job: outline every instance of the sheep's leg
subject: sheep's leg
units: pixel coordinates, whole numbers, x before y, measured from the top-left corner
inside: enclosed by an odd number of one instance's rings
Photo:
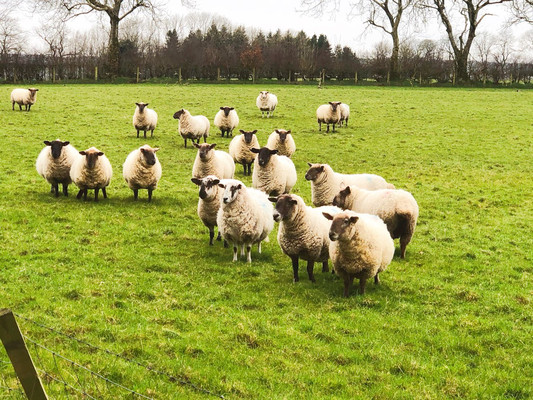
[[[64,196],[68,196],[68,184],[65,184],[64,182],[63,187],[63,192]]]
[[[293,282],[297,282],[299,281],[298,268],[298,256],[291,256],[292,265],[293,271]]]
[[[17,104],[19,105],[19,111],[22,111],[22,105],[21,104]]]
[[[379,275],[379,271],[378,274],[377,272],[374,278],[374,284],[377,285],[380,283]]]
[[[362,296],[364,294],[366,283],[366,278],[361,278],[359,281],[359,292]]]
[[[95,202],[98,201],[98,194],[100,189],[99,188],[95,188],[94,191],[94,200]]]
[[[84,190],[85,189],[80,189],[76,197],[78,199],[80,199],[82,197]]]
[[[259,242],[258,245],[258,252],[260,255],[262,251],[261,250],[261,243],[263,242]]]
[[[319,125],[319,131],[321,131],[321,121],[319,120],[317,120]]]
[[[322,272],[327,272],[325,273],[329,272],[328,262],[327,260],[322,263]]]
[[[234,262],[238,260],[237,253],[238,255],[238,250],[236,245],[234,243],[233,248],[233,259],[232,261]]]
[[[209,230],[209,238],[210,236],[209,245],[211,246],[213,245],[214,233],[214,227],[210,227]]]
[[[102,189],[103,197],[106,198],[107,198],[107,194],[106,189],[104,186]]]
[[[15,102],[13,100],[12,105],[12,109],[14,112],[14,106]]]
[[[139,138],[139,135],[140,131],[141,130],[137,129],[137,138]]]
[[[219,241],[221,241],[221,234],[219,230],[216,240]]]
[[[152,194],[153,190],[152,188],[148,188],[148,202],[151,202],[152,198]]]
[[[197,144],[201,143],[200,142],[200,138],[197,139]],[[206,138],[204,136],[204,144],[206,142]]]
[[[354,277],[353,275],[345,275],[344,278],[344,297],[349,297],[349,294],[353,283]]]
[[[187,139],[184,139],[185,147],[186,149],[187,147]]]
[[[87,187],[85,190],[84,188],[83,198],[84,196],[84,201],[88,200],[87,199],[88,191]]]
[[[240,252],[241,257],[244,257],[245,255],[245,246],[243,243],[241,246],[241,254]]]
[[[31,104],[27,105],[27,111],[30,111],[31,109]]]
[[[153,137],[153,133],[154,131],[152,128],[151,133],[151,137]]]
[[[148,130],[143,130],[145,140],[147,136],[146,137],[147,131]]]
[[[335,123],[333,123],[333,132],[335,132]]]
[[[245,176],[247,176],[247,164],[245,163],[243,163],[244,175]]]
[[[229,246],[228,242],[224,239],[223,244],[223,246],[224,248],[228,248]]]
[[[326,133],[329,133],[329,124],[327,124],[327,128]]]
[[[314,261],[308,261],[307,265],[307,269],[309,280],[314,283],[316,282],[313,271],[314,269]]]
[[[52,184],[51,187],[51,193],[55,193],[55,197],[58,197],[59,193],[58,195],[58,184]]]
[[[346,118],[345,121],[345,127],[349,126],[348,125],[348,118]]]
[[[204,143],[208,142],[207,141],[207,135],[202,136],[204,137]],[[198,139],[198,145],[200,140],[201,139]]]
[[[133,189],[134,200],[137,200],[138,198],[138,189]]]
[[[251,261],[251,251],[252,247],[251,245],[247,245],[246,247],[247,253],[247,262],[250,263],[251,263],[252,259]]]
[[[401,259],[405,259],[406,246],[410,241],[412,234],[403,234],[400,238]]]

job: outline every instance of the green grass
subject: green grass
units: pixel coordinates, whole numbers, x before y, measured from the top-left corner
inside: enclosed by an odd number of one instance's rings
[[[13,112],[7,99],[13,87],[0,86],[0,127],[0,306],[112,351],[147,364],[229,398],[523,399],[533,397],[533,234],[533,124],[533,92],[508,90],[353,87],[307,87],[275,86],[280,105],[273,119],[261,119],[254,100],[262,86],[198,85],[92,85],[42,86],[31,112]],[[371,285],[364,296],[342,297],[342,281],[316,267],[316,285],[309,282],[302,262],[299,283],[293,285],[290,259],[282,254],[273,231],[260,256],[254,249],[252,265],[231,262],[231,249],[223,249],[220,242],[209,248],[207,231],[196,215],[197,187],[189,181],[196,150],[184,147],[171,114],[183,107],[212,119],[221,104],[236,106],[243,130],[257,129],[261,145],[275,128],[292,129],[298,149],[293,157],[299,178],[293,191],[310,203],[310,184],[305,180],[306,162],[326,162],[341,173],[374,172],[416,196],[421,215],[405,261],[395,257],[378,286]],[[107,201],[76,201],[74,186],[69,197],[53,198],[45,181],[36,173],[34,163],[44,141],[60,137],[82,150],[94,145],[106,153],[115,169]],[[21,320],[25,335],[133,389],[156,398],[207,398],[202,392],[168,382],[134,365],[88,349]],[[121,169],[127,153],[145,143],[158,147],[164,175],[150,205],[143,191],[137,203],[122,178]],[[315,118],[316,106],[331,100],[343,100],[353,108],[349,125],[334,134],[319,133]],[[154,139],[137,139],[131,123],[135,101],[147,101],[160,115]],[[61,385],[45,381],[52,398],[67,398]],[[227,151],[229,142],[212,128],[210,142]],[[0,372],[9,387],[15,385],[9,364],[0,363]],[[121,394],[97,394],[90,378],[83,378],[97,398],[121,398]],[[251,186],[251,179],[243,176],[239,165],[235,176]],[[39,361],[52,369],[53,359]]]

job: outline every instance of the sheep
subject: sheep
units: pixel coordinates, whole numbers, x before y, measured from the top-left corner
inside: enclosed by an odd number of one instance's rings
[[[252,148],[250,150],[258,155],[254,163],[254,169],[252,177],[252,184],[253,188],[261,190],[271,196],[277,196],[285,193],[289,193],[292,188],[295,184],[297,179],[297,173],[293,162],[287,156],[277,156],[278,150],[269,149],[267,146],[260,149]]]
[[[139,132],[144,130],[144,138],[146,138],[147,131],[151,131],[151,137],[153,137],[153,132],[157,125],[158,115],[154,110],[147,107],[149,103],[141,103],[136,103],[136,108],[133,117],[133,125],[137,132],[137,138],[139,138]]]
[[[330,242],[329,252],[335,272],[344,280],[344,296],[348,298],[354,278],[359,278],[359,294],[364,294],[367,279],[374,277],[375,284],[379,284],[379,273],[385,270],[392,260],[394,253],[394,243],[385,224],[378,216],[350,211],[344,211],[334,216],[328,213],[324,213],[325,217],[332,221],[329,233]]]
[[[349,105],[345,104],[346,103],[341,103],[340,106],[340,115],[339,126],[343,126],[343,121],[345,126],[348,126],[348,121],[350,114],[350,109]]]
[[[93,147],[83,151],[78,152],[84,157],[79,157],[72,165],[70,172],[70,176],[72,180],[80,189],[77,195],[77,200],[83,196],[85,201],[87,198],[87,193],[88,189],[94,189],[95,201],[98,201],[98,197],[99,189],[102,189],[103,197],[107,198],[106,188],[109,184],[112,176],[112,168],[110,163],[104,153]]]
[[[356,186],[341,186],[341,191],[337,194],[333,200],[333,205],[345,209],[352,210],[359,213],[366,213],[379,216],[385,223],[390,234],[393,239],[400,238],[401,259],[405,258],[405,252],[407,244],[409,243],[415,230],[417,220],[419,213],[419,208],[417,203],[411,193],[403,190],[398,190],[384,189],[372,191],[361,189]]]
[[[351,175],[338,173],[334,172],[328,164],[316,164],[308,163],[309,168],[305,175],[306,180],[311,181],[312,201],[315,206],[331,205],[334,197],[340,190],[342,182],[346,185],[356,185],[361,188],[369,190],[386,189],[395,189],[394,185],[388,183],[380,176],[373,174],[355,174]]]
[[[268,91],[261,91],[259,95],[256,100],[256,106],[260,109],[263,119],[265,111],[267,118],[274,115],[273,113],[278,103],[277,96],[272,93]]]
[[[218,185],[221,181],[214,175],[209,175],[202,179],[191,178],[192,182],[200,187],[199,194],[199,198],[197,210],[197,214],[204,224],[209,230],[210,239],[209,241],[209,245],[213,245],[214,233],[214,227],[217,226],[217,214],[220,207],[220,200],[222,195],[222,191]],[[216,239],[217,241],[221,240],[221,234],[219,229],[218,235]],[[224,239],[224,247],[228,247],[227,243]]]
[[[238,126],[239,122],[239,118],[236,111],[235,111],[234,107],[226,107],[220,107],[220,109],[215,116],[214,121],[214,125],[219,128],[221,132],[221,136],[224,137],[225,132],[227,137],[234,135],[233,134],[233,130]]]
[[[24,105],[26,111],[30,111],[31,107],[36,101],[36,92],[40,89],[33,88],[25,89],[19,88],[15,88],[11,93],[12,110],[14,110],[14,103],[18,103],[20,112],[22,109],[22,105]]]
[[[36,160],[36,170],[51,186],[51,191],[57,198],[59,195],[59,184],[63,185],[63,194],[68,197],[68,186],[72,181],[70,175],[70,169],[75,160],[80,157],[78,151],[71,145],[69,141],[62,142],[59,138],[53,141],[44,141],[45,146],[41,151]]]
[[[240,130],[241,134],[234,137],[230,143],[229,148],[229,153],[232,157],[235,163],[242,164],[244,169],[244,176],[251,175],[251,166],[257,156],[249,150],[253,147],[260,147],[256,134],[258,130],[248,131]]]
[[[318,107],[316,113],[317,119],[319,126],[319,131],[321,131],[321,124],[326,122],[327,126],[327,133],[329,133],[329,125],[332,124],[333,126],[333,132],[335,132],[335,126],[339,121],[341,117],[341,113],[339,105],[342,103],[340,102],[329,102],[328,104],[324,104]]]
[[[259,190],[248,188],[241,182],[237,180],[227,180],[219,183],[220,187],[224,188],[224,192],[221,199],[221,207],[218,212],[217,217],[217,224],[224,239],[233,245],[233,261],[237,261],[237,246],[241,245],[241,256],[243,256],[245,246],[247,253],[247,262],[251,264],[251,246],[257,242],[259,255],[261,252],[261,242],[267,239],[274,226],[273,213],[273,206],[269,201],[267,195]]]
[[[191,177],[201,179],[209,175],[214,175],[222,179],[231,179],[234,177],[235,165],[232,157],[226,152],[217,150],[213,150],[216,144],[209,144],[205,143],[200,145],[193,142],[193,144],[198,150],[194,163]]]
[[[152,198],[152,193],[156,188],[162,174],[162,168],[156,154],[159,148],[153,148],[146,144],[132,151],[127,157],[123,165],[123,176],[129,187],[129,188],[133,190],[134,200],[138,200],[138,189],[148,189],[148,201],[150,202]]]
[[[290,158],[296,150],[296,146],[293,138],[291,134],[291,130],[276,129],[275,131],[271,133],[267,141],[266,147],[278,150],[278,155],[286,156]]]
[[[302,198],[293,194],[286,194],[278,197],[271,197],[270,200],[275,203],[275,209],[273,215],[275,221],[280,223],[277,238],[283,253],[291,258],[293,270],[293,282],[299,282],[298,265],[299,258],[307,261],[307,269],[309,280],[315,282],[313,271],[314,263],[321,262],[323,266],[322,271],[328,273],[329,246],[330,242],[328,236],[331,223],[323,216],[323,212],[327,212],[332,215],[342,212],[339,208],[330,206],[315,208],[306,206]]]
[[[200,115],[196,116],[192,116],[188,110],[182,109],[173,114],[173,118],[179,120],[179,133],[183,138],[185,142],[185,149],[187,146],[187,139],[191,139],[192,141],[197,140],[198,145],[202,136],[203,136],[205,144],[209,133],[210,125],[209,121],[206,116]]]

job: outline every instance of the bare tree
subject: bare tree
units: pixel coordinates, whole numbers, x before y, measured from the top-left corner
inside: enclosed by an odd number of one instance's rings
[[[492,49],[494,45],[494,38],[490,35],[486,33],[481,33],[483,34],[477,36],[475,43],[475,48],[479,62],[479,75],[485,85],[489,71],[489,58],[492,53]]]
[[[505,80],[506,76],[506,68],[510,57],[513,51],[510,45],[512,38],[508,33],[504,32],[503,33],[498,41],[492,54],[495,65],[493,76],[495,83],[497,83],[501,80]]]
[[[7,10],[0,12],[0,62],[4,79],[7,80],[8,76],[8,66],[11,54],[21,52],[23,39],[17,22],[10,14]]]
[[[533,24],[533,0],[513,0],[512,8],[515,19],[515,22],[525,22]]]

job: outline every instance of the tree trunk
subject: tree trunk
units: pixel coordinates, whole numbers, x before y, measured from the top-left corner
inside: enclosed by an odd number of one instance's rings
[[[390,61],[390,80],[395,81],[400,79],[399,56],[399,46],[400,48],[399,40],[399,36],[397,30],[392,33],[393,44],[391,56]]]
[[[119,38],[118,34],[119,30],[119,18],[111,17],[110,15],[110,28],[108,50],[108,66],[111,77],[118,77],[120,70],[120,57]]]
[[[471,81],[468,73],[468,56],[469,56],[468,52],[463,51],[455,55],[456,77],[457,81],[464,83]]]

